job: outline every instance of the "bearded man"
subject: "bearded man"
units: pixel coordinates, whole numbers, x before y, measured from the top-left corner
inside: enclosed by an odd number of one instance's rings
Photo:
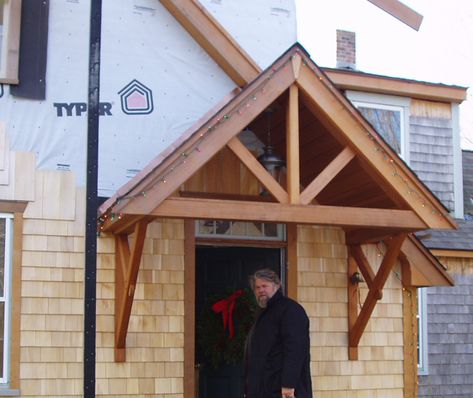
[[[303,307],[295,301],[283,295],[279,277],[273,270],[263,269],[254,273],[250,278],[250,283],[260,310],[255,322],[248,335],[245,348],[245,398],[312,398],[310,367],[309,319]]]

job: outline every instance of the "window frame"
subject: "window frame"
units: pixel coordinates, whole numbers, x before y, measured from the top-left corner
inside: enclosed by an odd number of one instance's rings
[[[0,83],[13,84],[19,84],[19,64],[20,42],[21,8],[22,0],[0,0],[0,7],[2,7],[3,15],[2,34],[0,37]]]
[[[4,287],[3,296],[0,295],[0,302],[4,302],[4,318],[3,359],[3,373],[0,377],[0,385],[4,385],[9,383],[10,379],[11,337],[11,299],[12,267],[13,234],[13,214],[0,213],[0,218],[5,219],[5,231],[4,276]]]
[[[369,108],[391,110],[400,112],[400,140],[401,138],[400,147],[401,152],[399,155],[408,165],[410,160],[409,151],[409,123],[411,99],[406,97],[400,97],[388,95],[351,91],[349,89],[346,93],[347,97],[357,109],[360,106]]]
[[[423,376],[424,375],[428,375],[428,324],[427,295],[427,288],[418,288],[417,294],[418,302],[418,313],[417,317],[418,323],[418,374]]]

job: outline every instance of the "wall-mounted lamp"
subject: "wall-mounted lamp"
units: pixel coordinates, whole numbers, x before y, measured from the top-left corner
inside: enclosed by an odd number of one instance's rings
[[[352,284],[356,284],[364,282],[364,280],[359,272],[355,272],[351,275],[350,279],[350,281]]]
[[[280,176],[282,168],[285,166],[285,161],[279,156],[274,152],[274,148],[271,144],[271,119],[273,111],[269,106],[265,111],[267,118],[268,127],[267,128],[267,142],[263,150],[264,150],[263,154],[258,157],[258,160],[273,177],[276,181],[280,182]],[[262,194],[267,194],[267,190],[263,190]]]

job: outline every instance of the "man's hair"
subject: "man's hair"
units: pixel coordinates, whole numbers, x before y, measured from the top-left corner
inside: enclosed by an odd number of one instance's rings
[[[256,279],[263,279],[267,281],[271,282],[277,285],[280,285],[280,279],[278,275],[273,270],[269,269],[265,269],[257,270],[254,274],[249,277],[249,281],[251,289],[254,290],[255,283]]]

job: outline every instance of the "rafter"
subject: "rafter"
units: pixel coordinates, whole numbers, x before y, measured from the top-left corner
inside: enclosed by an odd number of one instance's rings
[[[198,1],[190,0],[159,0],[166,8],[207,52],[237,85],[242,86],[255,78],[261,71],[259,67],[256,63],[246,52],[218,22]]]
[[[138,273],[146,233],[147,225],[146,221],[142,220],[136,223],[133,244],[131,251],[129,246],[128,235],[123,234],[115,235],[116,250],[115,285],[115,361],[124,363],[126,356],[125,348],[126,344],[126,338]]]
[[[423,19],[423,16],[401,2],[397,0],[367,0],[399,20],[413,29],[417,31],[419,30]]]

